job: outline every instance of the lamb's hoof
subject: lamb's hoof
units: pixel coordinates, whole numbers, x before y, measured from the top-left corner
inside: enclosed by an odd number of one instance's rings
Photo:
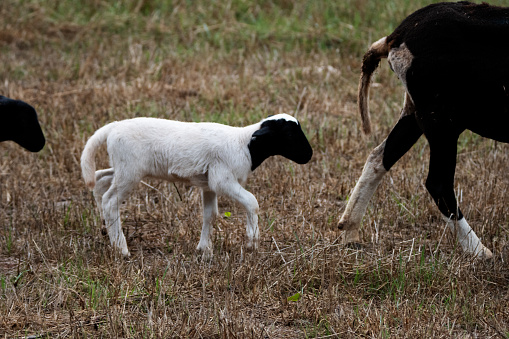
[[[343,221],[340,221],[337,226],[339,230],[344,230],[347,226],[347,222]]]
[[[201,260],[204,262],[210,262],[212,260],[213,256],[213,255],[212,251],[203,251],[202,254]]]
[[[213,254],[212,245],[209,245],[199,244],[196,249],[198,252],[202,253],[202,261],[211,261],[213,257]]]
[[[258,242],[256,241],[251,241],[246,244],[246,251],[251,252],[256,252],[258,249]]]
[[[126,258],[130,257],[130,253],[127,248],[125,248],[121,250],[122,255]]]
[[[346,247],[355,250],[360,250],[364,249],[364,245],[359,242],[349,242],[345,244]]]

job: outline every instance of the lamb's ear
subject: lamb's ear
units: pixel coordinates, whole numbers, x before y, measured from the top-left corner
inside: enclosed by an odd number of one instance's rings
[[[270,135],[270,128],[266,127],[263,127],[253,133],[251,139],[251,141],[257,140],[259,138],[265,139],[266,137]]]
[[[266,159],[270,156],[274,154],[272,152],[274,148],[271,144],[271,140],[273,139],[273,135],[272,130],[268,127],[263,127],[253,133],[248,146],[251,156],[252,165],[251,168],[253,170],[257,167]]]

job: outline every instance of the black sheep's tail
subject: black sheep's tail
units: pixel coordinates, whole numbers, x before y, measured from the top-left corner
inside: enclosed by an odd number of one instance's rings
[[[384,37],[371,45],[370,49],[366,53],[363,58],[361,77],[360,79],[358,91],[358,105],[362,121],[362,129],[365,134],[371,134],[371,126],[369,108],[369,89],[372,76],[378,66],[381,59],[387,57],[389,52],[389,46],[386,37]]]

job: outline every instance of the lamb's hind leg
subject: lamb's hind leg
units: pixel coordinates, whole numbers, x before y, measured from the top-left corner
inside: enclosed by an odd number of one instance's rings
[[[111,244],[120,250],[124,256],[128,256],[129,252],[127,246],[126,240],[121,228],[120,211],[119,207],[123,201],[127,198],[129,194],[135,186],[140,181],[139,178],[133,178],[129,179],[125,178],[119,178],[118,174],[114,176],[110,187],[103,196],[102,204],[105,222]]]
[[[418,125],[414,115],[415,109],[408,95],[405,100],[405,105],[399,120],[387,138],[377,147],[373,150],[367,160],[362,173],[349,199],[344,212],[338,225],[339,229],[345,230],[344,239],[344,243],[356,243],[360,242],[359,229],[362,219],[366,211],[368,203],[375,192],[383,177],[390,169],[414,144],[422,135],[422,131]]]
[[[211,238],[212,229],[213,225],[215,219],[218,214],[217,197],[216,193],[209,190],[203,189],[202,192],[203,216],[203,224],[201,234],[200,241],[196,249],[203,252],[203,256],[205,259],[209,259],[212,257],[213,249]]]
[[[103,197],[106,192],[110,187],[113,179],[114,171],[112,167],[108,169],[99,170],[95,172],[96,180],[96,184],[94,188],[93,193],[96,203],[97,208],[99,209],[101,218],[104,219],[104,214],[102,208],[102,201]]]

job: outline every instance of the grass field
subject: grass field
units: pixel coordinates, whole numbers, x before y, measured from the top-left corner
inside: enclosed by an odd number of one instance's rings
[[[372,1],[368,0],[318,1],[263,0],[187,1],[139,0],[126,1],[4,0],[0,2],[0,94],[28,102],[36,108],[48,142],[44,150],[33,155],[11,142],[0,143],[0,336],[7,338],[113,337],[130,338],[246,338],[429,337],[509,338],[509,275],[508,146],[464,132],[458,145],[458,164],[455,187],[463,212],[494,257],[490,262],[475,261],[461,252],[425,188],[429,150],[423,138],[386,176],[369,206],[360,231],[364,247],[359,250],[343,246],[336,225],[370,151],[383,140],[397,120],[403,99],[403,88],[385,62],[377,73],[370,99],[374,132],[369,138],[362,135],[356,105],[356,93],[362,55],[371,43],[392,31],[406,15],[431,2],[418,0]],[[140,116],[149,116],[190,121],[212,121],[240,126],[255,123],[267,115],[284,112],[298,116],[315,150],[310,164],[300,166],[280,157],[271,158],[255,171],[246,186],[259,200],[261,247],[257,253],[245,252],[244,210],[227,199],[219,198],[220,217],[214,228],[214,260],[205,263],[195,251],[202,226],[199,189],[147,180],[124,205],[122,219],[132,257],[124,260],[112,251],[94,202],[81,177],[79,159],[86,139],[106,122]],[[99,169],[108,165],[105,150],[98,158]],[[492,1],[493,5],[508,5],[507,0]]]

